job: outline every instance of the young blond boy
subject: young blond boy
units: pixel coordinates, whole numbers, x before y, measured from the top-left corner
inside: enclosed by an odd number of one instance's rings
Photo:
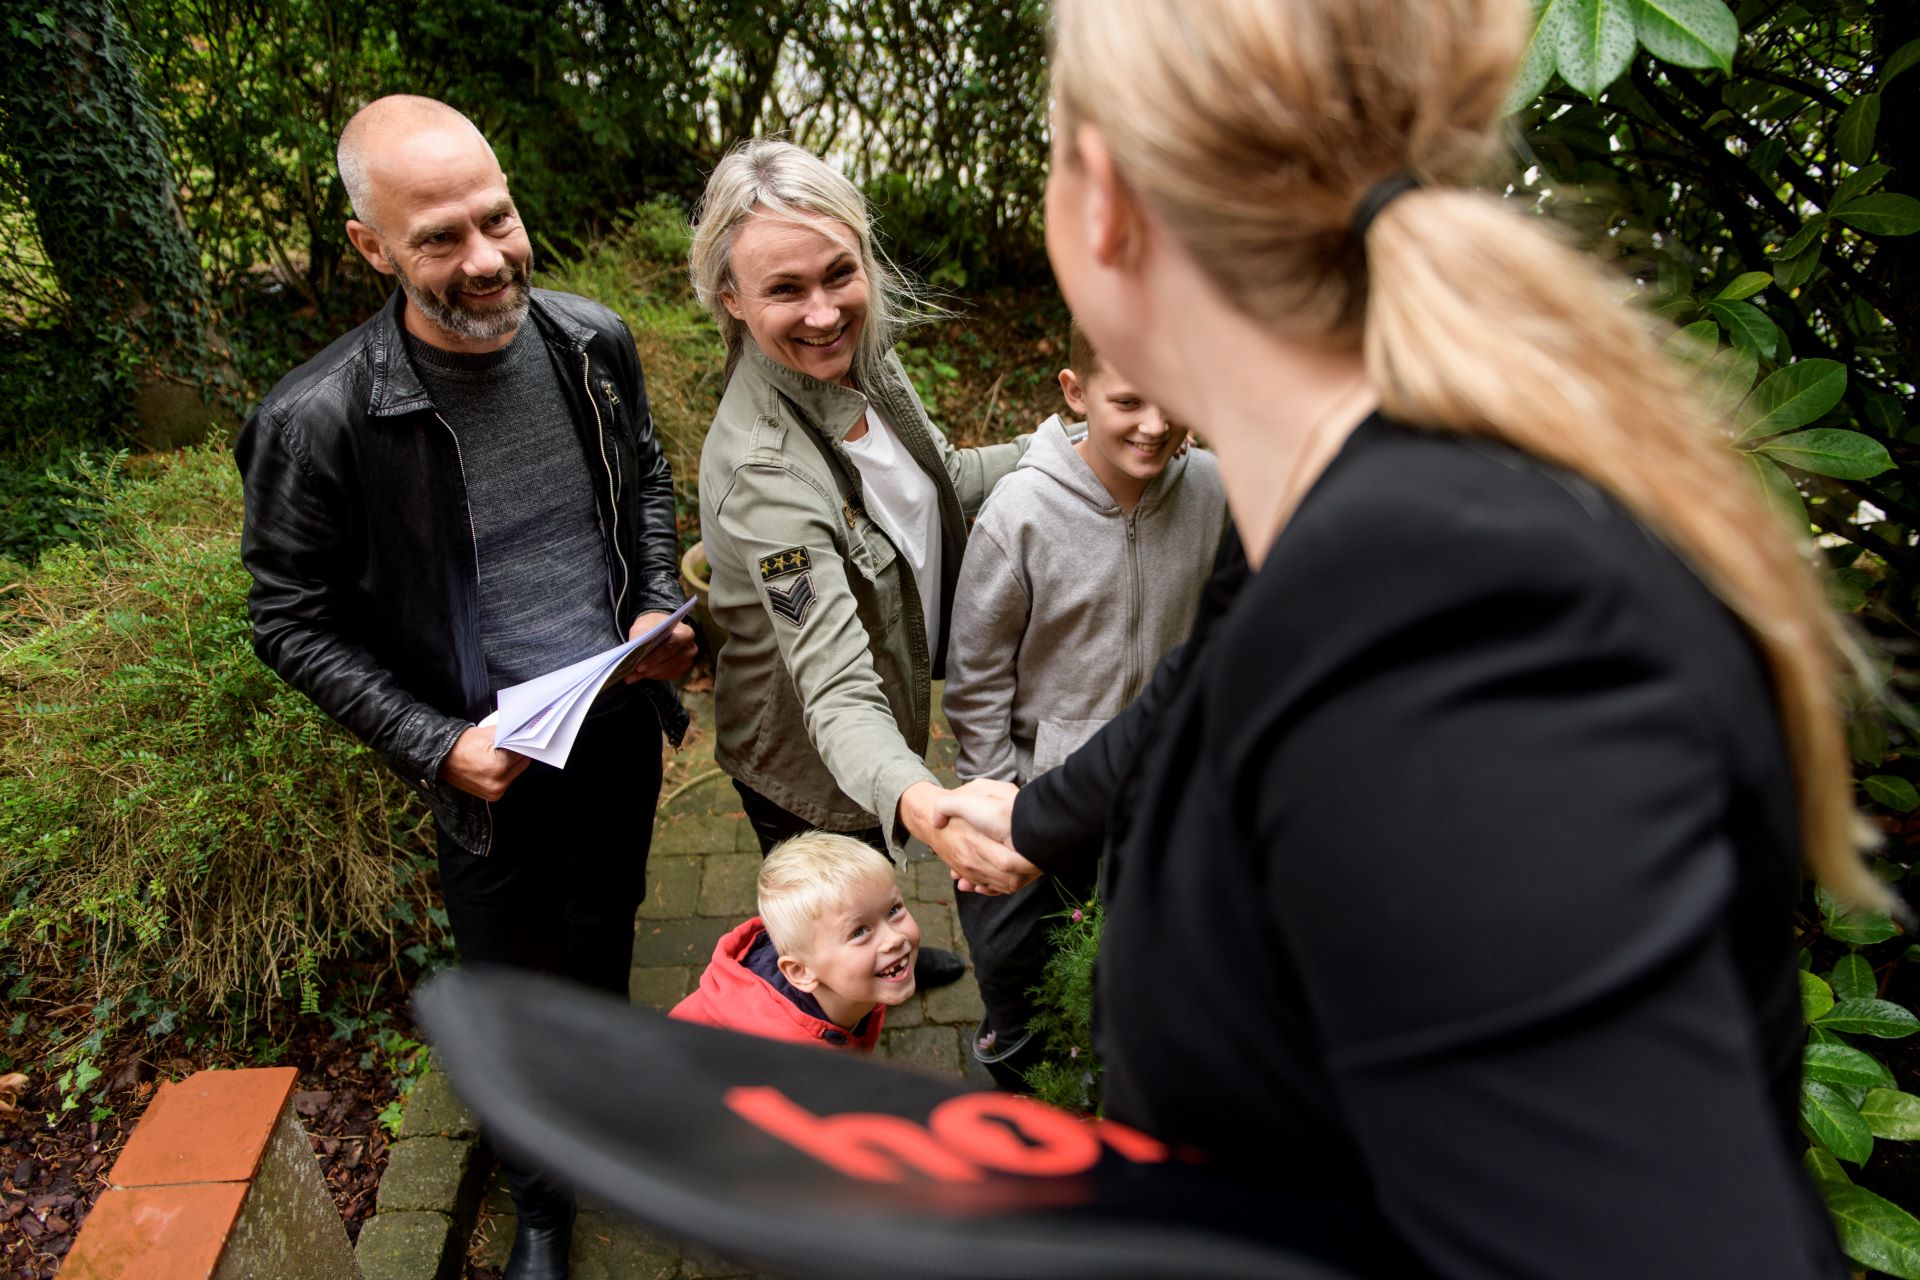
[[[839,834],[813,830],[788,839],[772,850],[762,863],[757,886],[758,915],[721,937],[696,990],[671,1010],[671,1017],[779,1039],[822,1043],[870,1054],[879,1036],[887,1008],[903,1003],[915,993],[914,963],[919,947],[919,930],[898,889],[891,861],[863,841]]]
[[[1042,424],[1020,466],[996,486],[979,515],[966,548],[951,612],[944,706],[959,748],[956,769],[962,779],[991,778],[1023,784],[1062,761],[1137,695],[1160,658],[1189,634],[1226,519],[1224,492],[1213,456],[1201,450],[1181,451],[1188,433],[1142,396],[1122,372],[1103,362],[1076,324],[1070,334],[1069,365],[1058,377],[1069,408],[1086,419],[1085,437],[1074,443],[1057,416]],[[986,1010],[976,1050],[1003,1083],[1014,1085],[1031,1004],[1028,994],[1046,959],[1046,918],[1060,908],[1061,887],[1043,881],[1009,897],[957,896]]]

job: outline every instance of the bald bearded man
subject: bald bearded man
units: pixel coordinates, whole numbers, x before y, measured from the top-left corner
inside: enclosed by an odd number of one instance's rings
[[[531,288],[531,245],[491,147],[465,116],[432,99],[395,95],[368,104],[343,131],[337,159],[355,213],[346,230],[357,251],[399,285],[382,311],[280,381],[244,427],[236,449],[247,501],[243,540],[256,652],[269,666],[387,760],[433,807],[446,908],[462,962],[539,969],[624,995],[661,773],[662,733],[678,743],[687,721],[669,683],[691,663],[695,641],[684,624],[588,717],[564,772],[493,747],[491,728],[479,726],[499,689],[558,668],[651,627],[680,602],[671,473],[656,441],[633,339],[618,315],[587,299]],[[503,1160],[520,1220],[507,1280],[564,1278],[574,1209],[570,1192],[542,1172]]]

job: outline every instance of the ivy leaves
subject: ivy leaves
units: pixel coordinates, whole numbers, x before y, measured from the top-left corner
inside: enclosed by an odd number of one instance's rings
[[[1570,87],[1592,99],[1626,72],[1636,52],[1643,47],[1656,57],[1679,66],[1730,71],[1739,33],[1736,17],[1721,0],[1544,0],[1536,0],[1537,24],[1506,102],[1509,112],[1520,109],[1537,98],[1557,71]]]

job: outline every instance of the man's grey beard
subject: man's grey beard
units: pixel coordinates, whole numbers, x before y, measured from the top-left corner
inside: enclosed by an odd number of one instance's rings
[[[463,306],[448,294],[435,293],[416,284],[390,256],[387,261],[393,269],[409,302],[438,328],[469,339],[487,341],[509,336],[524,322],[530,305],[530,287],[528,271],[510,262],[505,263],[499,273],[485,280],[464,280],[460,288],[470,291],[483,291],[507,282],[510,290],[508,304],[481,312]]]

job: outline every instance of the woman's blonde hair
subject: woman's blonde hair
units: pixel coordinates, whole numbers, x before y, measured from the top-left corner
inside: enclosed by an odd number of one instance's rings
[[[1566,246],[1515,205],[1465,188],[1487,174],[1532,8],[1523,0],[1057,0],[1053,76],[1064,142],[1081,122],[1098,127],[1123,181],[1151,207],[1230,303],[1274,334],[1296,342],[1364,353],[1367,376],[1385,414],[1414,427],[1493,438],[1589,478],[1610,492],[1681,555],[1751,632],[1770,669],[1796,782],[1807,861],[1821,883],[1845,901],[1884,907],[1891,898],[1864,864],[1839,707],[1842,673],[1851,648],[1813,572],[1681,367],[1661,350],[1661,327],[1642,310],[1621,305],[1619,283],[1593,259]],[[1352,233],[1354,209],[1377,181],[1409,174],[1423,185],[1386,205],[1359,238]]]
[[[806,957],[811,951],[814,927],[824,915],[843,906],[854,890],[878,883],[897,886],[895,868],[886,856],[860,840],[844,834],[814,830],[793,836],[771,850],[762,863],[757,882],[757,911],[779,955]]]
[[[688,267],[696,296],[715,318],[725,345],[729,375],[749,334],[744,323],[728,312],[722,295],[738,290],[730,259],[739,230],[750,216],[771,216],[816,228],[837,239],[833,226],[820,226],[821,220],[844,225],[854,238],[842,246],[855,255],[869,283],[868,311],[855,353],[855,369],[873,367],[889,352],[907,325],[921,314],[924,304],[908,281],[875,245],[869,203],[850,180],[807,150],[781,139],[756,138],[741,143],[725,156],[711,174],[696,213]]]

